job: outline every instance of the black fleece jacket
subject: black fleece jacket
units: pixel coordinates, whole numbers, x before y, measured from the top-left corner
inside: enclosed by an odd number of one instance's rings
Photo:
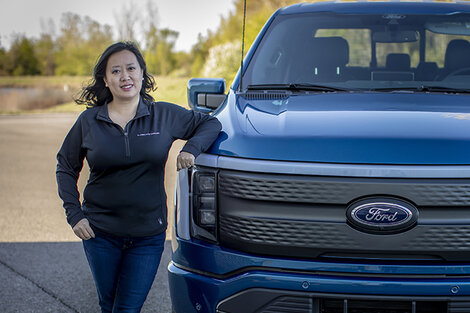
[[[191,153],[196,157],[213,143],[221,129],[219,121],[214,117],[185,109],[179,106],[166,102],[146,103],[141,98],[135,116],[124,129],[109,118],[107,105],[87,109],[79,117],[66,137],[60,150],[57,155],[58,164],[56,173],[59,195],[63,201],[68,223],[73,227],[77,222],[86,217],[93,227],[110,234],[121,236],[138,237],[155,235],[165,231],[167,224],[166,194],[164,188],[164,169],[169,150],[174,140],[179,139],[188,140],[182,150]],[[90,167],[90,176],[84,191],[84,202],[80,204],[77,182],[83,163],[85,157]]]

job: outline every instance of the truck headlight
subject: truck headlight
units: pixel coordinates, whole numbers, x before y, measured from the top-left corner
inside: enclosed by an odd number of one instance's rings
[[[191,187],[191,193],[192,199],[191,203],[192,207],[192,220],[191,235],[196,238],[206,240],[213,242],[217,242],[217,171],[213,169],[201,167],[194,167],[192,172]]]

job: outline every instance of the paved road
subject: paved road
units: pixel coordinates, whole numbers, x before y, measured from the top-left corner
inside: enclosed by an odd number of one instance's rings
[[[91,275],[81,245],[65,221],[65,215],[58,197],[55,179],[55,157],[64,137],[76,118],[77,114],[42,114],[38,115],[0,116],[0,283],[0,312],[55,312],[99,312],[96,293]],[[170,258],[170,245],[168,241],[156,279],[142,312],[169,313],[170,307],[166,267]],[[176,142],[167,165],[167,193],[172,200],[175,170],[174,153],[181,146],[182,142]],[[82,188],[87,178],[86,167],[79,184]]]

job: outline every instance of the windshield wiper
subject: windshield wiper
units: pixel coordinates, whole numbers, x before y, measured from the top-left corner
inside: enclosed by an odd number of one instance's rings
[[[279,90],[302,91],[314,91],[325,92],[346,91],[350,91],[350,89],[341,88],[328,86],[311,84],[299,83],[293,83],[289,84],[270,84],[248,85],[246,90]]]
[[[454,88],[442,86],[434,86],[420,85],[422,86],[410,87],[394,87],[374,88],[369,90],[372,91],[386,91],[395,92],[406,91],[427,92],[448,93],[470,93],[470,89],[458,88]]]
[[[426,92],[441,92],[460,93],[470,93],[470,89],[466,88],[455,88],[440,86],[420,86],[419,89],[419,91]]]

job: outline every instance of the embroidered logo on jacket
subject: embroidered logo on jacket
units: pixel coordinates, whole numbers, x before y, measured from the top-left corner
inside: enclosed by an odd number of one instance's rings
[[[159,132],[152,132],[148,133],[140,133],[136,135],[140,137],[143,136],[151,136],[158,135],[161,133]]]

